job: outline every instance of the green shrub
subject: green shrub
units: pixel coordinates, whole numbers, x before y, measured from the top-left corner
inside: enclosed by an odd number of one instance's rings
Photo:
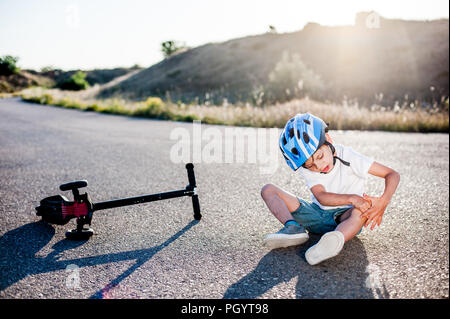
[[[133,115],[138,116],[154,118],[163,116],[164,108],[165,105],[161,99],[157,97],[149,97],[144,103],[144,105],[134,111]]]
[[[146,101],[142,103],[140,107],[134,111],[131,115],[135,116],[151,118],[156,118],[164,120],[168,120],[188,122],[192,122],[199,119],[197,116],[190,114],[178,114],[171,110],[170,106],[164,103],[160,98],[156,97],[149,97]]]
[[[0,57],[0,75],[6,75],[6,76],[17,73],[21,70],[17,67],[17,63],[19,58],[7,55],[4,55],[6,56]]]
[[[102,108],[98,108],[98,111],[103,113],[114,114],[126,115],[130,115],[132,114],[130,110],[127,109],[122,105],[116,102],[113,102],[112,104]]]
[[[59,99],[55,104],[56,106],[67,107],[72,104],[72,100],[70,98],[66,97],[65,98]]]
[[[206,116],[202,118],[202,122],[206,124],[223,125],[225,124],[225,122],[217,118],[210,116]]]
[[[40,104],[53,104],[54,100],[53,96],[50,94],[47,93],[43,95],[40,98]]]
[[[70,78],[65,80],[57,86],[60,88],[64,90],[83,90],[89,87],[89,83],[86,80],[86,74],[81,71],[76,72],[78,73],[73,74]]]
[[[47,93],[45,94],[40,95],[36,96],[33,96],[21,95],[21,98],[26,101],[28,102],[40,104],[50,104],[54,103],[54,101],[53,96]]]
[[[86,107],[86,105],[82,102],[78,100],[73,100],[71,105],[67,108],[80,109],[85,109]]]
[[[96,104],[90,104],[92,105],[88,105],[85,110],[86,111],[92,111],[97,112],[101,111],[100,107]]]
[[[195,120],[199,120],[199,119],[196,115],[190,114],[182,115],[184,114],[175,114],[169,111],[170,112],[166,112],[167,118],[168,119],[175,121],[186,122],[192,122]]]

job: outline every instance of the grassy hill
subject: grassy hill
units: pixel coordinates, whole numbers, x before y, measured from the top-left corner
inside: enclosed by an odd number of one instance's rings
[[[170,97],[175,101],[190,102],[197,98],[200,103],[207,101],[220,104],[225,97],[229,102],[242,101],[254,101],[257,96],[261,96],[270,85],[269,77],[283,58],[283,54],[298,54],[305,65],[322,79],[323,87],[313,98],[324,100],[342,101],[343,97],[356,98],[362,104],[376,103],[390,105],[399,100],[427,100],[438,99],[449,94],[449,19],[429,21],[412,21],[380,19],[378,28],[368,28],[365,23],[368,13],[359,13],[355,20],[355,25],[330,27],[311,23],[298,32],[279,34],[269,33],[230,40],[222,43],[209,43],[170,57],[138,73],[124,81],[100,91],[98,97],[102,98],[119,96],[134,100],[144,99],[149,96]]]
[[[66,71],[58,69],[53,69],[44,71],[26,70],[21,70],[14,74],[8,75],[0,75],[0,92],[9,93],[16,92],[32,86],[37,86],[49,88],[57,87],[58,83],[62,83],[80,70],[72,70]],[[131,68],[97,69],[91,70],[82,70],[86,75],[86,81],[92,86],[97,84],[101,85],[110,82],[119,77],[139,69],[139,67],[133,67]]]
[[[116,78],[124,75],[138,68],[138,67],[127,68],[123,68],[105,69],[82,70],[86,75],[86,80],[91,86],[97,84],[104,84],[109,82]],[[74,70],[65,71],[57,69],[53,69],[42,72],[38,72],[30,70],[27,71],[33,73],[52,79],[56,83],[61,83],[68,79],[74,74],[80,70]]]
[[[23,89],[31,86],[50,87],[54,86],[55,82],[50,78],[41,75],[34,72],[24,71],[20,71],[15,74],[7,75],[0,75],[0,93],[10,93],[19,91]]]

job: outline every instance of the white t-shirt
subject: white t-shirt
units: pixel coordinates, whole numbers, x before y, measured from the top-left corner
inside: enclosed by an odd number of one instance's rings
[[[358,153],[351,148],[338,144],[332,144],[335,148],[337,157],[338,157],[350,163],[350,166],[344,165],[340,160],[336,159],[336,163],[332,170],[325,174],[318,172],[314,172],[310,170],[300,167],[299,171],[301,175],[305,180],[307,185],[310,189],[317,184],[323,185],[326,191],[329,192],[339,194],[355,194],[361,196],[363,196],[366,178],[368,177],[368,171],[374,160]],[[335,206],[324,206],[320,204],[313,194],[311,196],[311,201],[317,204],[323,209],[329,209],[351,207],[351,205]]]

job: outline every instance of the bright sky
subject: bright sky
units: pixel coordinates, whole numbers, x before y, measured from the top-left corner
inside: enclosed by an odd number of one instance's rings
[[[269,25],[274,25],[278,32],[293,32],[302,29],[307,22],[315,22],[325,25],[353,25],[356,12],[374,10],[384,17],[418,20],[426,20],[449,17],[449,0],[308,0],[146,0],[0,0],[0,56],[7,55],[19,56],[19,66],[25,69],[29,68],[38,70],[46,65],[64,69],[76,69],[111,68],[121,66],[128,67],[136,64],[147,67],[163,59],[160,49],[162,41],[173,40],[183,42],[189,46],[194,47],[211,42],[220,42],[235,38],[264,33],[269,30]]]

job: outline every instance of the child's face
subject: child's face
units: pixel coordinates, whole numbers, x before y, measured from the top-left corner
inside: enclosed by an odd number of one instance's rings
[[[314,172],[320,172],[327,173],[332,170],[334,166],[333,163],[333,155],[329,146],[324,144],[304,163],[303,167],[310,170]]]

